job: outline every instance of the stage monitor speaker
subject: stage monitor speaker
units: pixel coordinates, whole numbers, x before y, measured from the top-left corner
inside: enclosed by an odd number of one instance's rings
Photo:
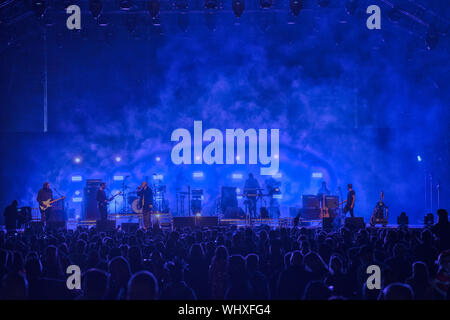
[[[306,209],[319,209],[320,207],[320,198],[315,195],[302,195],[302,200],[303,208]]]
[[[243,219],[245,218],[245,214],[241,207],[228,207],[224,212],[224,218],[229,219]]]
[[[203,216],[199,217],[196,217],[195,222],[197,226],[204,227],[208,227],[217,226],[218,224],[218,217],[216,216]]]
[[[338,208],[339,204],[339,197],[337,196],[327,195],[329,196],[325,196],[325,200],[326,206],[328,209],[334,209]]]
[[[44,223],[40,221],[33,221],[28,225],[27,229],[29,229],[36,233],[42,232],[44,228]]]
[[[96,223],[96,227],[97,231],[102,232],[111,232],[115,230],[116,226],[116,221],[114,220],[97,220]]]
[[[302,219],[311,220],[320,220],[320,209],[318,208],[303,208],[301,211],[301,215],[300,215]]]
[[[139,228],[139,223],[122,223],[121,225],[121,229],[128,233],[132,233],[136,232]]]
[[[48,221],[46,225],[46,229],[49,230],[57,230],[55,231],[66,230],[67,228],[66,221]]]
[[[349,218],[345,218],[345,226],[350,228],[353,229],[361,229],[365,228],[365,224],[364,219],[363,217],[347,217]]]
[[[327,231],[329,231],[337,229],[339,226],[338,220],[333,217],[326,217],[328,218],[323,218],[322,224],[322,228]]]
[[[173,217],[173,227],[175,228],[194,227],[195,225],[195,218],[197,218],[193,216],[189,217]]]

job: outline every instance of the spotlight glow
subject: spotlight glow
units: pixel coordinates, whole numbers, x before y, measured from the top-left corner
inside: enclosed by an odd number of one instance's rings
[[[81,163],[82,160],[81,157],[77,157],[79,156],[75,157],[73,161],[75,161],[73,162],[77,164]]]
[[[121,160],[122,160],[120,156],[116,156],[115,159],[116,162],[121,162]]]
[[[71,177],[71,181],[74,182],[78,182],[82,181],[82,176],[79,175],[75,175]]]
[[[204,177],[204,173],[200,171],[196,172],[193,172],[193,178],[202,178]]]
[[[418,162],[422,162],[422,157],[419,155],[417,155],[417,160]]]

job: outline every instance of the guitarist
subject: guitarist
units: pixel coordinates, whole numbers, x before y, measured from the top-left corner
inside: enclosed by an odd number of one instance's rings
[[[100,185],[96,195],[96,201],[97,199],[101,220],[103,221],[107,220],[108,212],[107,214],[107,209],[108,199],[105,192],[106,184],[105,182],[101,182]]]
[[[347,198],[348,199],[343,202],[346,202],[343,212],[345,213],[349,212],[351,217],[354,217],[354,212],[355,196],[355,192],[352,187],[352,184],[348,184],[347,187],[348,191]]]
[[[43,185],[42,189],[39,190],[37,197],[37,201],[39,204],[39,206],[41,206],[43,202],[48,200],[52,200],[53,198],[52,189],[51,191],[49,182],[45,182]],[[40,207],[41,218],[41,222],[45,222],[49,221],[51,213],[51,207],[46,208],[48,209],[42,210]]]

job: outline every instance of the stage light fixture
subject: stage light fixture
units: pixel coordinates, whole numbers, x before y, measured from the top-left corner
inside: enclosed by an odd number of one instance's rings
[[[243,13],[243,12],[245,8],[245,1],[243,0],[233,0],[232,3],[232,9],[234,13],[237,18],[240,18]]]
[[[119,5],[121,10],[123,10],[127,11],[131,9],[132,5],[132,1],[130,0],[120,0],[120,4]]]
[[[182,32],[186,32],[188,28],[189,24],[189,19],[188,15],[184,12],[182,12],[178,14],[177,21],[178,26]]]
[[[425,41],[426,40],[427,49],[430,50],[434,49],[437,45],[439,40],[439,36],[437,31],[432,27],[430,27],[427,33],[426,37]]]
[[[152,18],[152,19],[156,19],[159,15],[160,11],[160,1],[158,0],[150,0],[148,3],[148,7],[147,7],[150,14]]]
[[[302,0],[290,0],[289,5],[290,3],[290,8],[291,12],[294,16],[298,16],[303,7],[303,5]]]
[[[81,163],[82,160],[81,157],[78,156],[73,159],[74,163],[78,164]]]
[[[322,172],[313,172],[312,174],[312,178],[314,178],[318,179],[323,177],[323,176]]]
[[[163,177],[165,177],[161,174],[154,174],[153,176],[153,180],[163,180]]]
[[[271,0],[260,0],[260,4],[261,8],[266,9],[272,8],[271,7],[273,3],[273,1]]]
[[[243,178],[243,175],[240,173],[233,173],[232,175],[232,179],[239,180]]]
[[[205,19],[206,25],[209,31],[214,32],[216,29],[216,15],[215,13],[208,10],[210,12],[206,12]]]
[[[74,203],[79,203],[83,201],[83,198],[81,197],[73,197],[72,200]]]
[[[328,7],[330,3],[330,0],[318,0],[318,3],[320,7],[325,8],[323,7]]]
[[[218,8],[219,7],[219,3],[218,0],[205,0],[205,7],[206,9],[210,9],[213,10]]]
[[[204,173],[200,171],[196,171],[198,172],[193,172],[193,178],[202,178],[204,177]]]
[[[417,155],[417,160],[418,162],[422,162],[423,159],[422,158],[420,155]]]
[[[116,162],[121,162],[122,158],[120,156],[116,156],[115,159]]]
[[[32,0],[32,8],[34,12],[37,17],[41,17],[44,15],[46,11],[47,5],[46,1],[42,0]]]
[[[81,194],[81,191],[80,190],[76,190],[75,192],[75,196],[76,194],[77,196]]]
[[[345,5],[346,13],[350,15],[353,15],[356,11],[358,7],[358,0],[347,0],[347,1]]]
[[[162,161],[160,160],[162,159],[158,156],[154,159],[158,162]]]
[[[124,176],[122,175],[114,175],[113,178],[114,181],[122,181],[124,180]]]
[[[82,180],[82,176],[78,175],[74,175],[71,177],[71,181],[74,182],[81,182]]]
[[[176,0],[175,5],[176,9],[181,10],[186,10],[188,7],[188,1],[186,0]]]
[[[108,26],[108,22],[107,18],[101,15],[100,15],[97,20],[97,24],[102,27],[104,27]]]
[[[91,13],[95,20],[96,19],[100,16],[103,8],[101,0],[90,0],[89,7]]]
[[[388,13],[388,16],[390,20],[394,23],[398,23],[401,18],[401,13],[399,9],[395,6],[394,5]]]

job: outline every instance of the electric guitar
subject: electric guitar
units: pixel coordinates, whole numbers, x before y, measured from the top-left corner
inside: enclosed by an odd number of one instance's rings
[[[114,195],[104,201],[104,203],[101,203],[100,201],[99,205],[105,205],[109,202],[111,201],[117,196],[123,193],[120,191],[118,192]]]
[[[328,207],[326,205],[325,198],[325,194],[323,194],[322,197],[323,197],[322,202],[322,206],[320,210],[320,219],[325,218],[329,218],[330,216],[328,209]]]
[[[66,198],[67,197],[63,196],[61,197],[53,200],[49,199],[45,201],[41,201],[39,205],[39,208],[43,211],[47,210],[48,208],[52,207],[52,204],[58,201],[62,200]]]

